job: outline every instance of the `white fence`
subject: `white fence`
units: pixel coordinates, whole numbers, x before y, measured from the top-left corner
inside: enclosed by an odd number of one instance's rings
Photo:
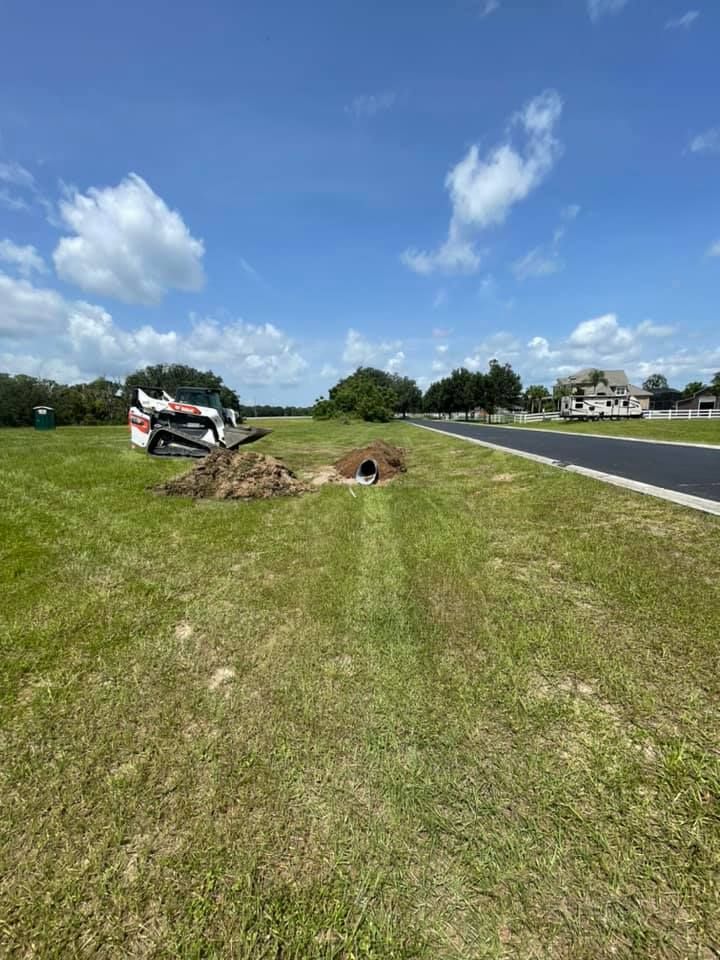
[[[649,419],[694,419],[699,418],[704,419],[713,418],[720,419],[720,409],[687,409],[685,410],[650,410],[645,412],[644,416]]]
[[[524,423],[536,423],[546,421],[558,421],[562,419],[558,412],[547,412],[543,413],[501,413],[489,415],[485,418],[471,418],[471,422],[487,422],[493,424]],[[705,419],[720,419],[720,409],[712,410],[708,409],[702,410],[691,409],[687,410],[652,410],[644,411],[643,418],[648,419],[674,420]],[[452,414],[451,419],[461,420],[465,417],[461,414]]]

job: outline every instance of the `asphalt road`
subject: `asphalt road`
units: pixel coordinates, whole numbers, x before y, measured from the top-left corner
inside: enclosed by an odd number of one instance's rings
[[[717,450],[659,442],[647,443],[617,438],[600,438],[578,435],[570,435],[542,429],[524,429],[515,427],[479,426],[469,423],[420,420],[422,424],[458,436],[468,436],[500,446],[535,454],[568,464],[572,464],[710,500],[720,501],[720,445]]]

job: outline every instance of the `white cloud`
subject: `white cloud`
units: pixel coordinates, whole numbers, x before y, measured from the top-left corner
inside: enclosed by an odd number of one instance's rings
[[[76,191],[60,202],[60,214],[65,225],[76,235],[60,239],[53,256],[58,275],[86,291],[109,296],[130,303],[154,304],[160,302],[168,289],[197,290],[204,284],[202,258],[204,251],[203,243],[191,235],[178,212],[170,210],[162,199],[137,175],[131,174],[115,187],[91,188],[86,195]]]
[[[655,324],[649,320],[644,320],[637,327],[637,334],[641,336],[647,336],[661,338],[672,336],[677,330],[676,326],[669,325]]]
[[[540,336],[535,336],[528,342],[527,346],[536,357],[540,359],[544,359],[551,356],[549,341],[545,338]]]
[[[711,245],[708,251],[708,256],[716,257],[720,257],[720,240]]]
[[[438,270],[449,273],[472,273],[477,270],[481,262],[481,255],[476,252],[471,244],[460,240],[457,236],[453,235],[435,252],[420,251],[414,248],[409,248],[401,254],[401,261],[410,269],[419,274],[426,275]]]
[[[22,197],[10,192],[10,191],[4,188],[0,190],[0,206],[13,212],[29,210],[29,205]]]
[[[0,162],[0,184],[8,185],[14,189],[10,190],[8,186],[0,186],[0,206],[14,212],[30,210],[30,206],[25,198],[19,194],[16,190],[35,192],[35,183],[33,175],[18,163],[12,162]]]
[[[720,153],[720,127],[715,127],[695,136],[691,141],[688,148],[691,153]]]
[[[403,351],[398,351],[395,355],[388,360],[386,366],[387,370],[394,373],[398,371],[405,363],[405,355]]]
[[[449,348],[447,344],[440,344],[435,347],[436,352],[442,354],[448,353],[447,352]]]
[[[542,247],[536,247],[523,257],[512,264],[513,271],[518,279],[522,280],[547,276],[561,271],[564,267],[564,263],[556,251],[545,252]]]
[[[630,0],[587,0],[587,7],[590,18],[595,21],[606,15],[612,15],[620,13]]]
[[[696,10],[690,10],[680,17],[669,19],[665,25],[665,29],[689,29],[695,21],[700,16],[700,12]]]
[[[636,325],[622,325],[615,313],[610,313],[579,323],[565,336],[556,340],[538,334],[523,343],[512,331],[502,331],[489,336],[463,359],[463,365],[472,370],[485,370],[491,359],[511,363],[525,383],[554,383],[558,376],[566,376],[586,367],[595,367],[606,370],[624,369],[633,383],[640,384],[650,373],[659,371],[682,384],[693,378],[708,379],[720,368],[720,335],[710,336],[703,346],[686,347],[687,337],[682,337],[677,328],[668,324],[656,324],[648,319]],[[432,370],[435,377],[448,373],[440,356],[432,362]],[[662,337],[666,347],[661,354],[655,352]],[[678,342],[671,340],[677,334]]]
[[[433,309],[438,309],[446,305],[448,301],[448,296],[447,292],[443,287],[437,291],[433,300]]]
[[[330,364],[326,363],[322,367],[320,375],[324,378],[334,378],[338,376],[339,372],[337,368]]]
[[[529,278],[538,278],[548,276],[562,271],[565,265],[559,253],[559,246],[567,231],[567,225],[577,218],[581,208],[577,205],[569,205],[561,210],[561,225],[554,230],[551,244],[537,246],[512,264],[512,269],[517,279],[523,281]]]
[[[120,376],[149,363],[180,362],[204,369],[212,368],[233,385],[284,385],[296,383],[309,365],[283,330],[269,323],[254,325],[238,319],[220,322],[211,317],[191,316],[190,330],[159,330],[149,325],[128,329],[120,328],[104,308],[81,301],[68,302],[57,291],[34,286],[26,280],[12,278],[0,272],[0,347],[5,368],[14,372],[26,372],[68,380],[91,379],[98,375]],[[47,373],[51,370],[65,370],[64,375]]]
[[[257,271],[245,258],[241,257],[239,259],[239,264],[242,270],[251,277],[256,278],[260,276]]]
[[[375,364],[386,366],[390,360],[390,355],[399,351],[402,345],[400,341],[371,341],[355,330],[350,327],[346,337],[342,358],[343,362],[353,367]]]
[[[395,105],[397,98],[397,94],[391,90],[376,94],[356,96],[349,105],[345,106],[345,112],[358,119],[372,118],[383,112],[390,110]]]
[[[11,184],[18,187],[29,189],[33,189],[35,183],[33,175],[26,169],[19,164],[14,162],[0,162],[0,181]]]
[[[415,272],[426,274],[437,270],[449,272],[475,272],[482,259],[472,243],[472,234],[503,223],[514,205],[527,197],[547,176],[562,152],[562,147],[552,134],[562,112],[562,100],[556,91],[548,90],[526,104],[524,108],[511,119],[511,130],[520,127],[525,137],[524,149],[518,151],[508,139],[494,148],[482,159],[477,145],[471,146],[467,154],[447,175],[445,185],[450,195],[452,211],[447,240],[435,251],[426,252],[411,247],[401,255],[402,262]]]
[[[572,346],[581,347],[601,347],[604,351],[630,346],[633,342],[633,335],[629,329],[620,326],[616,314],[610,313],[580,323],[572,332],[569,338],[569,342]]]
[[[34,270],[40,273],[46,273],[47,269],[42,258],[33,245],[20,246],[8,239],[0,240],[0,261],[16,266],[21,276],[28,277]]]
[[[466,357],[463,362],[466,367],[471,370],[485,369],[489,364],[490,360],[497,359],[502,363],[515,361],[521,354],[522,345],[515,335],[506,331],[501,331],[487,338],[477,346],[472,354]]]
[[[708,344],[708,354],[702,362],[697,352],[689,360],[684,347],[670,348],[664,356],[655,356],[655,346],[660,339],[668,340],[678,333],[678,328],[670,324],[658,324],[646,319],[634,327],[621,325],[616,314],[610,313],[579,323],[566,338],[552,344],[545,336],[534,336],[527,344],[527,353],[522,357],[520,365],[526,377],[543,382],[552,382],[556,377],[571,374],[584,367],[597,367],[601,369],[625,369],[632,382],[639,383],[650,373],[658,370],[670,376],[692,367],[698,372],[702,366],[712,366],[711,356],[720,349],[717,344]]]
[[[500,6],[499,0],[484,0],[479,9],[479,15],[482,20],[498,10]]]
[[[35,287],[26,280],[14,278],[0,271],[0,337],[14,337],[27,338],[35,336],[47,336],[61,329],[67,316],[67,305],[63,298],[54,290]]]

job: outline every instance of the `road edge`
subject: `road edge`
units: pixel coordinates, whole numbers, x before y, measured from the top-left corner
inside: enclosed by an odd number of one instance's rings
[[[720,501],[714,501],[634,480],[553,459],[536,454],[499,445],[472,437],[453,433],[417,422],[407,420],[411,425],[443,436],[473,443],[498,452],[521,457],[541,464],[575,473],[631,491],[665,500],[689,508],[720,517]]]
[[[546,430],[544,432],[565,436],[594,438],[623,441],[666,445],[676,447],[681,446],[715,450],[720,452],[720,444],[712,444],[687,441],[677,441],[624,436],[593,433],[566,433],[556,430]],[[478,426],[515,431],[524,431],[536,433],[545,429],[541,427],[513,426],[500,424],[480,423]],[[474,421],[455,420],[447,422],[468,423],[472,425]]]

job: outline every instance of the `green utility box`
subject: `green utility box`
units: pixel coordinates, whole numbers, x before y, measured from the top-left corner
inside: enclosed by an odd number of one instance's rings
[[[33,414],[34,426],[36,430],[55,430],[55,416],[53,407],[41,405],[33,407]]]

